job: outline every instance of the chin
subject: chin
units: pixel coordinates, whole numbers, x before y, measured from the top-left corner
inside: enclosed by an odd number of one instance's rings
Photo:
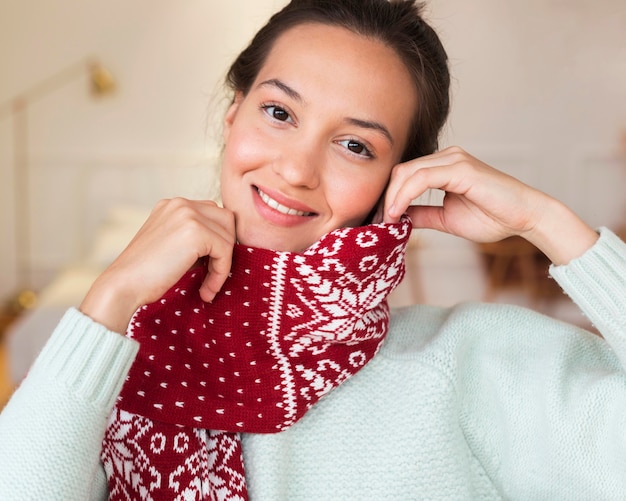
[[[273,237],[266,234],[261,234],[254,232],[251,234],[247,232],[238,232],[237,237],[238,243],[244,246],[271,250],[281,252],[292,252],[299,253],[303,251],[315,242],[315,240],[311,242],[294,241],[292,238],[275,236]]]

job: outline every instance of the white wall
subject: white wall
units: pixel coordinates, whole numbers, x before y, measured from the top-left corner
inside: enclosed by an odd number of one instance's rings
[[[433,12],[450,52],[455,80],[455,93],[449,139],[491,154],[533,159],[528,178],[577,206],[580,193],[576,180],[564,180],[564,175],[576,169],[582,157],[610,156],[617,154],[619,137],[626,126],[626,4],[621,0],[533,0],[521,2],[447,0],[433,3]]]
[[[78,79],[32,105],[29,111],[31,164],[34,172],[33,207],[37,215],[33,231],[35,278],[40,282],[85,250],[85,244],[107,205],[117,200],[150,203],[161,196],[200,194],[209,181],[216,141],[208,107],[229,61],[275,8],[283,4],[284,0],[186,0],[182,2],[147,0],[97,2],[93,0],[4,0],[0,5],[0,103],[85,55],[97,54],[119,80],[119,91],[110,98],[94,101],[82,90],[86,81]],[[453,112],[442,145],[458,144],[495,165],[563,199],[594,224],[616,225],[625,219],[626,170],[618,154],[620,132],[626,128],[626,3],[622,0],[529,0],[523,3],[498,0],[433,0],[428,7],[429,17],[438,28],[450,54],[453,76]],[[477,272],[471,246],[447,237],[425,232],[422,236],[422,255],[428,262],[425,288],[428,300],[439,304],[476,298],[480,288],[458,286],[458,277],[475,280]],[[15,289],[13,241],[12,147],[10,121],[0,116],[0,298]],[[446,280],[444,273],[452,270],[457,280]],[[79,212],[74,207],[84,201],[88,205]],[[86,182],[89,192],[81,194]]]
[[[161,196],[204,194],[220,128],[206,125],[214,122],[210,106],[215,97],[222,96],[220,85],[228,64],[282,0],[188,0],[176,3],[166,0],[101,1],[87,0],[4,0],[0,5],[0,104],[88,55],[95,55],[112,71],[118,82],[117,94],[93,101],[88,93],[86,76],[72,81],[32,104],[28,109],[30,159],[32,182],[31,195],[34,217],[32,241],[35,284],[40,284],[58,267],[75,258],[84,248],[85,230],[75,231],[81,223],[91,223],[104,212],[106,195],[110,195],[110,205],[117,199],[153,204]],[[12,141],[10,116],[0,116],[0,299],[16,288],[13,216]],[[97,192],[98,206],[93,203],[94,193],[79,193],[87,181],[87,188]],[[90,199],[86,214],[76,211],[77,204]],[[193,183],[188,182],[189,172],[204,174]],[[152,167],[159,173],[154,176],[144,176]],[[181,168],[186,174],[187,185],[180,179]],[[167,166],[173,167],[168,177]]]
[[[593,225],[617,226],[626,222],[626,160],[622,152],[622,135],[626,129],[626,3],[622,0],[529,0],[525,2],[494,0],[438,0],[430,3],[430,17],[437,26],[449,53],[454,81],[452,111],[443,145],[459,144],[480,158],[563,200]],[[427,301],[444,304],[481,298],[482,289],[473,247],[456,239],[426,232],[422,237],[421,261]]]

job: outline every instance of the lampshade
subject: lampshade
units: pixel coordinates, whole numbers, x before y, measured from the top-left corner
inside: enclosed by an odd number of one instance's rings
[[[90,64],[89,68],[91,89],[92,94],[98,96],[112,93],[115,89],[115,81],[110,71],[99,63],[95,62]]]

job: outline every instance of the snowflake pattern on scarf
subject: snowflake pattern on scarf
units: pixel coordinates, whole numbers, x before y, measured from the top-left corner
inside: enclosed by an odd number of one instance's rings
[[[126,335],[140,341],[140,349],[108,424],[102,454],[112,500],[204,500],[243,501],[248,499],[239,433],[277,433],[294,424],[321,398],[361,369],[378,351],[388,328],[389,310],[385,299],[404,277],[404,256],[412,225],[407,216],[399,223],[340,229],[326,235],[303,253],[278,252],[235,245],[231,274],[212,303],[204,303],[197,292],[206,274],[206,266],[192,269],[157,302],[141,307],[132,318]]]

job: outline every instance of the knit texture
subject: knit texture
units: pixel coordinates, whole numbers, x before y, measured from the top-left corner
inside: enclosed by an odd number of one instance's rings
[[[69,309],[33,365],[28,375],[16,391],[10,402],[0,415],[0,499],[4,501],[83,501],[91,498],[91,493],[95,486],[105,487],[98,466],[99,459],[86,452],[100,450],[108,416],[138,350],[138,344],[95,323],[74,309]],[[97,471],[100,482],[95,480]]]
[[[271,501],[452,499],[459,500],[622,500],[626,491],[626,378],[622,361],[626,355],[622,347],[626,334],[625,305],[626,245],[604,229],[598,243],[577,261],[552,271],[564,290],[577,302],[607,340],[618,340],[612,347],[599,337],[525,309],[498,305],[465,304],[449,308],[416,306],[392,312],[389,333],[381,350],[368,365],[317,404],[301,421],[279,434],[242,434],[247,483],[251,500]],[[67,500],[106,499],[106,483],[99,457],[105,423],[111,409],[102,408],[119,389],[120,373],[132,363],[136,342],[109,332],[71,309],[53,336],[27,378],[0,417],[0,500]],[[108,364],[110,376],[101,381],[71,368],[92,366],[96,373]]]
[[[206,266],[197,266],[184,275],[160,300],[140,308],[133,318],[126,335],[140,342],[140,351],[122,391],[105,436],[102,457],[109,480],[112,500],[141,499],[194,499],[243,501],[247,496],[239,432],[277,433],[296,423],[318,401],[365,366],[374,357],[387,331],[390,316],[386,298],[404,277],[404,257],[412,226],[407,216],[396,224],[378,224],[332,231],[302,253],[281,252],[235,245],[230,275],[211,304],[203,302],[198,292],[206,274]]]

